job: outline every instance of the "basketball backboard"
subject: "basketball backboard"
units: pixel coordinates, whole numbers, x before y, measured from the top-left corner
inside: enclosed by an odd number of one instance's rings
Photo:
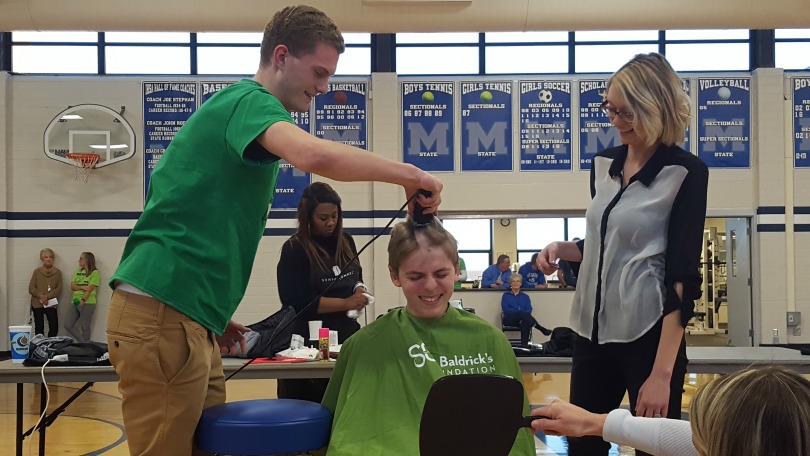
[[[119,113],[105,106],[92,104],[84,104],[70,107],[57,115],[49,124],[44,133],[44,152],[49,158],[69,164],[73,164],[66,154],[91,152],[100,155],[94,168],[100,168],[132,157],[135,152],[135,135],[131,126]]]

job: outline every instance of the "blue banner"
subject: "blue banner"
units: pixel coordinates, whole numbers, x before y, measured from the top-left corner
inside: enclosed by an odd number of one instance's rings
[[[797,168],[803,168],[810,167],[810,77],[795,77],[791,79],[793,90],[793,115],[794,137],[794,166]]]
[[[315,137],[342,143],[363,149],[367,149],[367,122],[366,118],[367,104],[367,82],[335,82],[329,84],[328,92],[315,98]]]
[[[185,123],[197,108],[197,82],[143,82],[144,152],[144,198],[147,194],[152,172],[176,133]]]
[[[697,103],[698,107],[698,155],[709,167],[722,168],[750,168],[750,123],[751,115],[750,92],[750,78],[699,78]]]
[[[199,107],[203,104],[215,94],[226,87],[235,83],[237,81],[219,81],[215,82],[200,82],[200,98]]]
[[[618,130],[614,128],[608,117],[602,112],[601,105],[604,100],[603,95],[606,91],[606,80],[584,80],[579,82],[580,129],[579,160],[579,169],[590,171],[595,154],[603,150],[622,145]]]
[[[685,131],[684,136],[683,142],[679,143],[678,145],[688,152],[691,152],[690,147],[691,117],[689,122]],[[691,99],[691,85],[689,79],[681,79],[683,89],[686,93]]]
[[[572,170],[571,133],[571,81],[519,81],[520,105],[520,171],[557,170]]]
[[[445,171],[454,171],[454,82],[431,82],[409,81],[401,83],[402,113],[403,161],[428,172]]]
[[[297,209],[297,207],[304,189],[311,183],[311,174],[306,172],[300,171],[285,160],[281,160],[279,168],[279,174],[275,190],[275,194],[271,209]],[[298,126],[308,134],[311,134],[310,115],[310,111],[300,113],[292,111],[291,116]]]
[[[512,86],[511,81],[502,81],[482,82],[461,82],[461,148],[461,171],[513,171],[513,157],[512,100],[511,92]]]

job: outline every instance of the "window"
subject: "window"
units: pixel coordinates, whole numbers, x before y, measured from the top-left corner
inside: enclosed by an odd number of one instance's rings
[[[20,73],[107,74],[235,75],[244,76],[255,74],[259,64],[262,33],[208,33],[162,32],[34,32],[12,32],[12,71]],[[369,75],[371,71],[371,35],[367,33],[345,33],[346,52],[340,58],[336,75]],[[104,57],[98,58],[101,50]],[[191,65],[196,60],[196,68]]]
[[[810,29],[777,29],[775,32],[775,67],[789,70],[803,70],[810,69]]]
[[[459,255],[464,259],[467,270],[467,281],[473,281],[480,277],[482,273],[490,264],[492,241],[491,219],[487,218],[479,219],[443,219],[443,225],[456,239],[458,243]]]
[[[149,47],[127,46],[117,46],[106,48],[106,74],[174,74],[178,75],[190,73],[190,64],[189,47]]]
[[[396,51],[396,70],[399,75],[423,75],[479,74],[479,57],[477,47],[398,47]]]

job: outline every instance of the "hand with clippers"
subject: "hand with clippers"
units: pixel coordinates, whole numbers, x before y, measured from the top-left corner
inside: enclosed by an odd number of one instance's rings
[[[421,226],[425,226],[431,223],[435,216],[435,206],[432,211],[424,206],[422,201],[427,201],[426,198],[431,198],[431,192],[421,188],[413,198],[413,206],[412,221],[417,227]]]

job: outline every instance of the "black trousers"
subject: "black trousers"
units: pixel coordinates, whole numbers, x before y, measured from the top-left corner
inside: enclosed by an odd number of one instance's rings
[[[583,337],[579,336],[575,339],[570,388],[570,402],[594,413],[607,413],[619,407],[626,391],[629,395],[631,412],[635,415],[636,403],[640,389],[651,373],[658,347],[663,320],[659,320],[657,324],[639,339],[626,343],[611,343],[598,345]],[[684,377],[686,373],[687,364],[685,338],[681,342],[673,369],[671,380],[667,418],[680,419]],[[569,446],[568,451],[569,456],[584,456],[607,455],[610,445],[599,437],[567,438]],[[637,455],[648,454],[637,451]]]
[[[539,324],[532,314],[527,312],[516,312],[514,313],[504,313],[502,321],[504,325],[520,327],[521,335],[521,345],[526,346],[529,340],[532,328]]]
[[[48,337],[53,337],[57,335],[59,327],[58,324],[58,315],[56,307],[42,308],[36,308],[32,307],[32,311],[34,316],[35,330],[34,334],[44,334],[44,318],[47,317],[48,323]]]

